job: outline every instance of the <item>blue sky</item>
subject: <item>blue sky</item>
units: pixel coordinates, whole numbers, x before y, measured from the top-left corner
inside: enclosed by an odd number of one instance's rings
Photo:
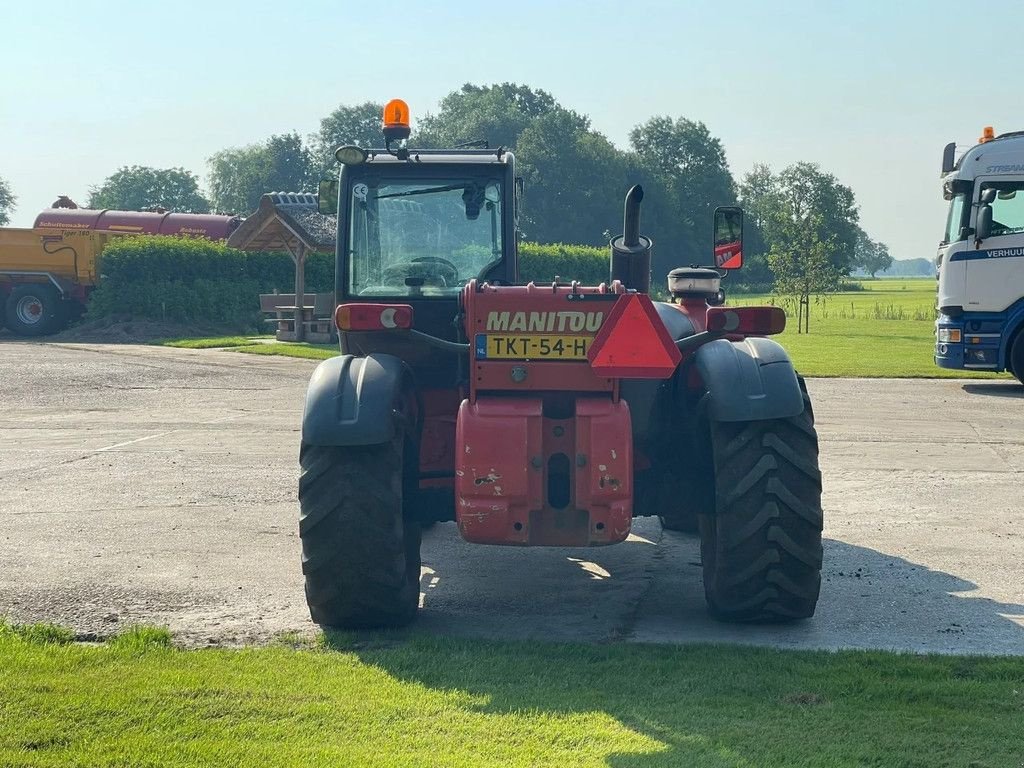
[[[946,141],[973,142],[987,123],[1002,131],[1024,129],[1016,53],[997,42],[1024,26],[1024,3],[862,2],[619,2],[417,3],[400,0],[384,3],[321,2],[180,2],[163,4],[50,0],[44,3],[7,2],[0,6],[0,73],[0,170],[20,199],[12,224],[25,226],[60,193],[83,201],[89,189],[122,165],[183,166],[203,176],[211,153],[292,130],[307,136],[337,104],[402,97],[410,103],[414,115],[435,110],[439,99],[462,84],[513,81],[548,90],[565,105],[590,115],[595,128],[623,147],[631,127],[657,113],[702,120],[724,143],[731,168],[738,178],[759,161],[778,169],[798,160],[814,161],[855,189],[865,230],[888,244],[896,258],[931,257],[945,222],[938,178],[941,150]],[[989,40],[1004,60],[985,52]]]

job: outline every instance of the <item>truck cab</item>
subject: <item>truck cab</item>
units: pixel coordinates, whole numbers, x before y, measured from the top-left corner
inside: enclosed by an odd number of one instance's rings
[[[943,158],[943,196],[949,203],[944,234],[937,253],[938,284],[935,359],[937,365],[946,368],[1011,372],[1024,382],[1024,252],[1024,131],[997,135],[987,127],[978,143],[956,160],[954,143],[947,146]]]

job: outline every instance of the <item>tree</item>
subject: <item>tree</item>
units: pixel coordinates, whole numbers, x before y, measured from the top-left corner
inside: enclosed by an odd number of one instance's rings
[[[853,258],[842,238],[852,232],[855,239],[857,214],[852,191],[838,184],[835,178],[806,163],[798,163],[775,175],[765,165],[758,165],[746,176],[740,190],[743,203],[752,224],[767,247],[766,261],[773,274],[775,290],[782,295],[794,297],[798,306],[798,331],[809,330],[809,298],[833,291],[838,287],[841,276],[847,275]]]
[[[220,212],[247,213],[255,210],[262,195],[271,192],[306,192],[315,186],[317,178],[313,156],[296,133],[271,136],[266,142],[244,147],[222,150],[208,159],[211,197],[214,208]]]
[[[839,183],[835,176],[824,172],[815,164],[800,162],[786,168],[777,177],[778,191],[788,208],[791,216],[797,219],[804,219],[812,215],[816,221],[818,240],[826,244],[829,250],[829,260],[840,274],[848,276],[853,266],[859,216],[853,192],[850,188]],[[772,239],[770,230],[767,235]]]
[[[859,218],[853,192],[815,164],[797,163],[774,175],[767,166],[758,165],[745,177],[740,189],[741,200],[749,215],[750,227],[762,241],[767,263],[773,274],[776,291],[798,298],[798,328],[802,322],[806,328],[806,314],[810,296],[834,291],[842,276],[848,275],[853,265]]]
[[[558,108],[534,120],[519,136],[518,155],[522,162],[520,169],[526,183],[526,196],[522,218],[524,233],[528,239],[543,243],[563,242],[594,245],[607,243],[606,233],[617,231],[617,222],[621,221],[622,199],[631,182],[629,159],[602,135],[590,129],[588,118],[572,111]]]
[[[453,146],[470,141],[487,140],[491,147],[503,146],[515,149],[523,131],[537,119],[560,108],[550,93],[512,83],[505,83],[488,86],[478,86],[467,83],[442,99],[437,115],[427,115],[419,123],[414,140],[415,145],[429,147]]]
[[[813,212],[802,218],[788,218],[776,224],[776,239],[766,257],[775,277],[775,291],[784,296],[790,296],[798,301],[798,334],[802,331],[809,333],[809,309],[811,297],[835,291],[839,285],[841,274],[831,257],[835,247],[834,242],[821,240],[820,234],[823,224],[821,215]]]
[[[666,116],[657,116],[634,128],[629,135],[631,146],[645,166],[660,175],[674,199],[677,219],[683,230],[680,234],[700,261],[710,252],[714,210],[717,206],[736,204],[736,186],[728,167],[724,149],[719,139],[711,135],[705,124],[681,117],[675,120]]]
[[[862,230],[858,227],[853,266],[868,272],[873,279],[878,271],[887,271],[893,264],[893,259],[884,243],[873,240]]]
[[[119,169],[97,187],[91,187],[87,207],[94,208],[139,211],[157,208],[180,212],[195,213],[207,213],[210,209],[209,201],[199,192],[197,176],[182,168],[159,169],[141,166],[126,166]]]
[[[13,212],[17,198],[13,193],[9,184],[0,176],[0,226],[4,226],[8,224],[10,220],[10,214]]]
[[[357,105],[340,105],[326,117],[321,120],[319,132],[314,136],[312,142],[314,155],[319,166],[323,169],[333,166],[335,162],[334,153],[338,147],[348,144],[353,144],[363,147],[378,147],[383,145],[382,124],[383,105],[375,102],[367,102]]]

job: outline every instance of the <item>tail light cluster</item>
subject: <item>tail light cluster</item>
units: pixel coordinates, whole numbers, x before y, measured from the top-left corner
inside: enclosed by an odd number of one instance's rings
[[[337,307],[335,313],[335,324],[339,331],[371,331],[399,329],[408,329],[412,328],[413,309],[410,305],[400,304],[342,304]]]
[[[732,333],[746,335],[770,335],[782,333],[786,326],[786,315],[783,309],[776,307],[710,307],[707,311],[707,329],[713,332]]]

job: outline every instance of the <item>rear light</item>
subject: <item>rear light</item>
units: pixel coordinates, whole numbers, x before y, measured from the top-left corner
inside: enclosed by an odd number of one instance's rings
[[[707,310],[707,331],[752,335],[769,335],[781,333],[786,328],[786,316],[784,310],[778,307],[712,307]]]
[[[338,306],[335,312],[335,325],[341,331],[370,331],[400,329],[408,329],[412,327],[413,308],[409,305],[397,304],[343,304]]]

